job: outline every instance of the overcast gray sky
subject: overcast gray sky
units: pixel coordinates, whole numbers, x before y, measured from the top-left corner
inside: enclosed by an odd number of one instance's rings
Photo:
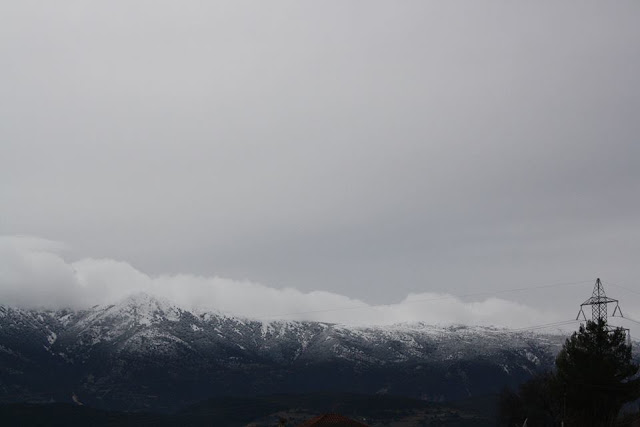
[[[441,293],[459,294],[600,277],[640,291],[640,83],[640,4],[636,2],[427,2],[423,1],[211,2],[151,1],[0,2],[0,231],[5,251],[47,250],[70,266],[87,259],[117,260],[150,277],[183,275],[222,278],[303,292],[322,291],[373,304],[401,302],[410,294]],[[592,282],[583,287],[519,293],[508,298],[532,307],[573,314],[591,292]],[[20,269],[4,261],[0,287],[16,291],[18,272],[41,267],[23,260]],[[640,295],[607,288],[609,292],[640,311]],[[38,289],[48,286],[47,274],[39,274],[39,281]],[[103,286],[127,287],[113,278]],[[26,236],[28,244],[10,236]]]

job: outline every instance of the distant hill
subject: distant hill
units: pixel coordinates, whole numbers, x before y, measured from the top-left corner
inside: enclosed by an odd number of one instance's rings
[[[202,313],[185,310],[166,301],[144,294],[136,294],[116,304],[79,311],[63,310],[58,311],[30,310],[0,306],[0,402],[67,403],[77,402],[104,410],[172,411],[209,398],[228,396],[243,398],[267,395],[330,392],[405,396],[427,402],[449,402],[497,393],[505,386],[515,386],[530,377],[534,372],[550,368],[565,337],[481,327],[436,327],[420,323],[378,327],[350,327],[326,323],[287,321],[262,322],[210,312]]]

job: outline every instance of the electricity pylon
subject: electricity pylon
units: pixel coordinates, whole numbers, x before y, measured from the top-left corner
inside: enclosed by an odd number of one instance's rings
[[[585,321],[587,320],[583,308],[590,305],[592,309],[592,321],[596,322],[603,319],[606,324],[608,316],[607,311],[608,304],[615,303],[615,307],[612,316],[615,317],[618,312],[620,317],[624,317],[618,303],[617,299],[608,298],[606,295],[602,284],[600,278],[597,278],[592,295],[591,297],[581,304],[579,312],[575,320],[579,320],[581,314]]]

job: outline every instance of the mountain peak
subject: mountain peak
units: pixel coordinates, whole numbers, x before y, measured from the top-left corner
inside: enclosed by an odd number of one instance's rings
[[[175,304],[163,297],[157,295],[142,291],[137,291],[129,294],[117,301],[115,305],[134,305],[138,306],[149,305],[153,305],[157,307],[168,307],[175,306]]]
[[[143,292],[137,292],[127,296],[114,306],[120,312],[124,311],[133,314],[137,321],[142,324],[150,325],[156,321],[164,319],[172,321],[178,321],[182,310],[170,301],[162,297]]]
[[[176,321],[180,319],[183,310],[166,299],[158,296],[143,292],[137,292],[126,296],[113,304],[100,306],[93,308],[90,315],[84,319],[82,323],[92,323],[98,320],[121,323],[136,323],[141,325],[150,326],[163,320]]]

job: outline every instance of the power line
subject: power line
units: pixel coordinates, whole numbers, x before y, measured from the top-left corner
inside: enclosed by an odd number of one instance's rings
[[[516,332],[528,330],[533,330],[549,328],[559,326],[561,326],[578,323],[579,321],[574,319],[570,319],[570,320],[561,321],[544,324],[539,325],[535,325],[527,327],[515,329],[511,329],[508,331],[512,332]]]
[[[635,294],[639,294],[640,296],[640,292],[625,286],[614,283],[607,283],[608,285],[612,285],[628,291]]]
[[[640,325],[640,321],[635,320],[627,316],[621,318],[628,320],[632,322]]]

